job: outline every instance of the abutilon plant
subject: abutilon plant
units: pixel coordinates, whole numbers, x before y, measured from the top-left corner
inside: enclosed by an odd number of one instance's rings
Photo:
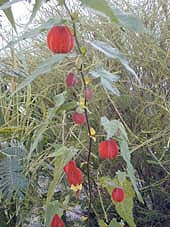
[[[115,140],[111,139],[107,140],[100,142],[98,149],[99,155],[101,159],[113,159],[117,157],[119,152],[118,149],[119,149],[117,144]]]
[[[87,72],[84,62],[86,52],[86,48],[81,46],[79,42],[76,30],[75,18],[74,17],[75,15],[70,12],[64,0],[63,3],[65,8],[70,16],[72,21],[73,27],[74,36],[73,35],[68,26],[55,26],[48,32],[47,39],[48,48],[54,53],[69,53],[73,49],[74,45],[74,37],[75,40],[78,52],[78,56],[75,62],[76,68],[80,76],[82,83],[82,87],[81,92],[77,95],[80,99],[79,105],[72,115],[72,120],[74,124],[81,126],[86,123],[87,129],[88,142],[87,165],[87,172],[86,170],[87,178],[88,202],[88,227],[91,227],[90,221],[92,209],[92,197],[93,195],[91,173],[90,169],[93,141],[96,142],[97,135],[95,129],[91,127],[91,123],[89,117],[89,113],[87,105],[89,100],[91,100],[94,96],[93,90],[90,84],[91,80],[88,75],[84,74]],[[83,180],[83,175],[81,169],[77,167],[75,160],[71,160],[62,167],[66,175],[67,181],[73,191],[76,192],[77,197],[79,197],[79,194],[82,188]],[[117,143],[114,139],[110,138],[100,142],[98,146],[98,151],[100,159],[107,159],[111,160],[116,158],[119,154],[119,147]],[[112,192],[111,197],[113,201],[119,203],[125,201],[125,193],[122,187],[115,187]],[[66,77],[65,82],[67,88],[71,88],[77,85],[78,81],[78,77],[74,73],[70,72]],[[60,217],[56,214],[53,219],[51,223],[50,227],[63,227],[64,223]],[[121,130],[118,128],[116,132],[113,136],[121,137]]]
[[[68,53],[73,49],[74,45],[74,37],[71,31],[68,26],[57,25],[57,26],[52,27],[48,33],[47,37],[47,41],[48,47],[53,53]]]
[[[64,227],[64,223],[62,219],[57,215],[59,214],[55,214],[51,222],[50,227]]]

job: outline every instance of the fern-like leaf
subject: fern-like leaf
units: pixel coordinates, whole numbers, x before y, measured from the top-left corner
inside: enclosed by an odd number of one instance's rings
[[[8,145],[2,147],[1,152],[6,156],[0,162],[0,191],[1,191],[4,198],[10,200],[14,192],[17,197],[22,197],[23,193],[26,189],[28,185],[28,180],[23,174],[23,168],[22,161],[25,154],[25,147],[19,144],[11,144],[10,146]]]

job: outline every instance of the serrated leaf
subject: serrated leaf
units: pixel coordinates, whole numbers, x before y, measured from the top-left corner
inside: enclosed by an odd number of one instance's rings
[[[55,214],[57,214],[61,217],[63,214],[63,209],[61,209],[61,205],[59,201],[54,201],[52,202],[47,206],[46,211],[45,217],[46,221],[46,227],[50,227],[50,224]]]
[[[56,185],[60,182],[61,178],[62,178],[63,170],[64,165],[76,155],[77,152],[78,151],[72,148],[69,149],[64,146],[62,146],[59,148],[59,150],[57,146],[56,154],[55,165],[53,177],[53,179],[51,183],[50,184],[47,195],[46,205],[48,206],[48,205],[51,200],[55,190]]]
[[[119,96],[120,94],[119,90],[115,87],[115,83],[114,85],[113,82],[117,82],[119,80],[119,76],[115,74],[113,74],[107,71],[101,67],[96,68],[98,69],[89,72],[89,76],[90,75],[95,78],[100,78],[100,81],[104,88],[110,91],[114,94]]]
[[[103,0],[80,0],[84,5],[98,11],[102,13],[110,18],[112,22],[118,22],[118,20],[113,11],[108,4],[107,1]]]
[[[123,189],[125,193],[125,199],[121,202],[119,203],[112,200],[113,204],[114,203],[116,210],[121,217],[128,223],[130,227],[136,227],[133,216],[133,198],[135,195],[132,187],[130,181],[129,182],[126,178],[125,180],[121,186]],[[116,176],[113,180],[111,178],[107,177],[105,182],[103,178],[101,182],[100,178],[99,181],[100,183],[103,182],[102,186],[105,187],[110,195],[110,197],[112,196],[112,192],[114,188],[114,187],[111,188],[110,184],[107,183],[113,181],[118,187],[120,184],[120,183]]]
[[[35,2],[33,8],[32,13],[29,20],[28,24],[30,24],[33,20],[35,17],[43,2],[42,0],[35,0]]]
[[[16,32],[16,27],[14,17],[12,11],[12,10],[9,6],[9,8],[3,10],[3,11],[10,23]],[[1,4],[4,4],[8,2],[8,0],[0,0],[0,5],[2,5],[1,7],[3,7],[3,5]]]
[[[55,55],[51,57],[38,66],[38,68],[34,70],[32,74],[21,83],[17,88],[14,94],[18,92],[25,87],[29,85],[39,76],[49,72],[51,69],[51,68],[54,64],[58,63],[63,60],[64,60],[65,57],[69,55],[66,54],[59,54]]]
[[[111,45],[107,43],[102,41],[94,40],[93,41],[87,40],[87,42],[91,44],[94,48],[105,54],[107,56],[114,59],[118,59],[125,68],[128,71],[134,76],[135,76],[136,79],[141,86],[141,82],[134,70],[130,67],[128,62],[126,58],[124,56],[119,50],[118,48],[115,48],[111,46]]]

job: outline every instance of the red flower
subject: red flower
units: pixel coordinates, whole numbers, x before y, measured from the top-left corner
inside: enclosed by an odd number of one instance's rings
[[[98,151],[99,151],[100,158],[105,159],[107,158],[110,159],[116,158],[118,155],[118,146],[116,142],[112,139],[108,140],[106,140],[101,142],[99,145]]]
[[[66,82],[65,80],[67,87],[73,87],[77,84],[78,80],[77,76],[72,73],[70,73],[67,75]]]
[[[84,92],[84,93],[86,100],[88,100],[92,99],[93,96],[93,92],[91,88],[89,87],[87,87]]]
[[[123,189],[119,187],[118,187],[114,189],[112,193],[112,199],[116,202],[122,202],[125,198],[125,193]]]
[[[52,220],[50,226],[51,227],[64,227],[64,223],[62,219],[56,214],[55,215]]]
[[[49,32],[48,31],[47,40],[48,48],[54,53],[67,53],[71,51],[73,49],[74,45],[74,37],[70,30],[67,26],[53,26]]]
[[[83,178],[81,170],[77,167],[75,161],[71,160],[64,166],[64,171],[66,174],[68,183],[71,185],[79,185],[83,183]]]
[[[85,113],[74,112],[72,116],[72,119],[75,124],[82,125],[86,122],[86,118],[84,114]]]

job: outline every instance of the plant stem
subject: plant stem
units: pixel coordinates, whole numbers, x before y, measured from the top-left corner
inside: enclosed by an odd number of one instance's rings
[[[92,149],[92,139],[93,138],[89,137],[89,144],[88,150],[87,165],[87,170],[88,184],[89,196],[88,213],[88,226],[90,227],[90,217],[92,202],[92,190],[90,176],[90,161]],[[73,25],[74,35],[77,46],[80,53],[81,55],[81,51],[79,42],[77,38],[76,27],[75,23],[72,19],[73,23]],[[84,108],[84,111],[86,119],[87,127],[89,136],[91,135],[90,129],[90,125],[88,113],[86,108]],[[81,64],[80,68],[80,72],[82,79],[84,87],[84,89],[86,89],[86,85],[85,78],[83,71],[83,64]],[[87,102],[86,98],[85,97],[85,107]]]
[[[87,109],[85,108],[84,107],[84,113],[86,118],[86,122],[89,136],[89,145],[88,150],[87,165],[87,169],[88,187],[89,200],[88,209],[88,226],[90,227],[90,216],[92,205],[92,189],[90,175],[90,161],[92,149],[92,143],[93,141],[91,136],[90,127],[90,123]],[[81,49],[79,41],[77,37],[76,25],[74,19],[71,14],[65,2],[64,1],[64,5],[67,11],[70,16],[72,21],[73,27],[74,36],[77,47],[80,54],[82,55]],[[84,88],[85,90],[87,86],[86,85],[85,76],[83,72],[83,63],[81,63],[79,71],[80,71],[81,76],[83,83]],[[85,98],[85,107],[87,102],[86,97]]]

